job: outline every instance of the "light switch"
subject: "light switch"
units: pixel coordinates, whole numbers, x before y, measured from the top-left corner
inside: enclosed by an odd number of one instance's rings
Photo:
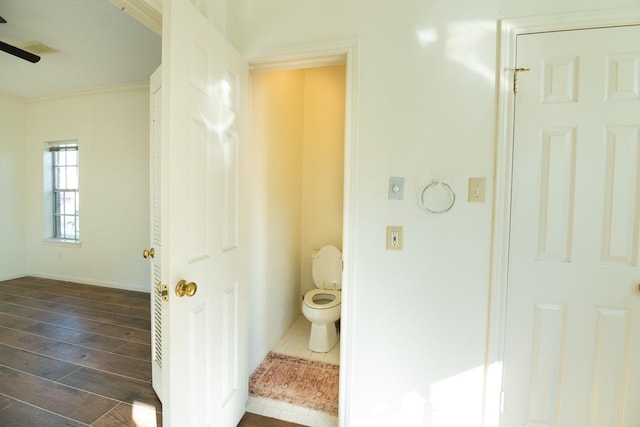
[[[402,250],[403,239],[402,226],[387,226],[386,235],[386,250]]]
[[[402,177],[390,177],[389,179],[388,200],[403,200],[404,183],[405,179]]]
[[[486,185],[486,178],[482,177],[477,178],[469,178],[468,201],[474,203],[482,203],[485,201]]]

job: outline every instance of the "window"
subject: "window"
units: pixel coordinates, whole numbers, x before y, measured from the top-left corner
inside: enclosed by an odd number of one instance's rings
[[[79,241],[79,158],[78,145],[74,143],[57,143],[49,146],[48,151],[50,156],[51,174],[52,218],[52,239]]]

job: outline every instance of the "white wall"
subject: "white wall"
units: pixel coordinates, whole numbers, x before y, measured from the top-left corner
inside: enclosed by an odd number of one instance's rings
[[[149,142],[149,100],[148,87],[143,86],[32,100],[28,105],[26,115],[27,132],[26,137],[28,172],[28,216],[29,228],[28,245],[29,273],[38,276],[145,291],[149,291],[149,264],[141,257],[142,250],[149,245],[149,172],[148,164]],[[48,242],[43,211],[43,156],[44,142],[78,139],[80,160],[80,246]]]
[[[27,107],[23,101],[0,97],[0,195],[2,199],[0,219],[0,280],[22,276],[27,273],[27,255],[26,251],[27,223],[26,216],[27,171],[25,136],[26,130],[25,112]]]
[[[486,353],[493,186],[496,110],[497,21],[501,18],[639,5],[638,0],[543,0],[539,1],[519,0],[408,0],[399,2],[360,0],[330,0],[321,2],[304,0],[240,0],[229,3],[228,33],[233,43],[246,54],[292,45],[351,38],[359,40],[358,109],[354,118],[358,126],[354,257],[351,261],[355,279],[349,292],[353,297],[353,334],[349,336],[353,359],[343,369],[350,387],[342,397],[348,401],[347,427],[389,425],[449,427],[480,426],[483,372]],[[439,215],[427,214],[417,207],[417,191],[433,178],[446,180],[457,193],[458,201],[449,213]],[[486,177],[488,192],[485,204],[466,203],[468,177]],[[404,225],[404,251],[400,252],[385,251],[385,229],[387,225]],[[406,177],[405,200],[387,201],[387,181],[390,176]]]

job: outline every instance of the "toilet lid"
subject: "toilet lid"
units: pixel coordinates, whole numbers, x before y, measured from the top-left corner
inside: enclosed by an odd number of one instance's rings
[[[312,275],[314,283],[318,289],[341,289],[342,279],[342,257],[340,251],[334,246],[328,245],[321,248],[315,257],[313,262]]]
[[[329,309],[337,306],[341,304],[341,292],[330,290],[316,289],[310,291],[305,294],[304,299],[304,304],[311,308],[318,309]],[[330,295],[333,299],[329,301],[325,301],[324,303],[315,303],[314,298],[318,295]]]

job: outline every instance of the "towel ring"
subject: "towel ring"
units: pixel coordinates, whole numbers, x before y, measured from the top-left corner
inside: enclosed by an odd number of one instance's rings
[[[455,193],[451,187],[447,183],[437,180],[435,180],[425,186],[420,193],[419,201],[421,205],[426,211],[437,214],[443,213],[448,211],[453,207],[456,198]]]

